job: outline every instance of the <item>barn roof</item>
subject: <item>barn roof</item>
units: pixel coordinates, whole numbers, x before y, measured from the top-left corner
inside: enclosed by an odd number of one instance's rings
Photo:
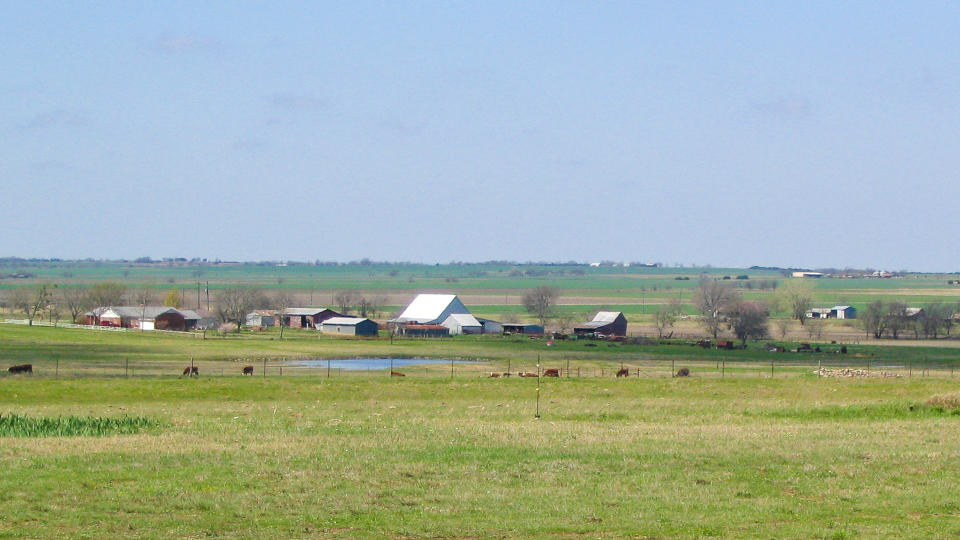
[[[615,322],[616,320],[622,313],[618,311],[599,311],[595,316],[591,322],[598,323],[603,323],[605,324]]]
[[[304,316],[314,316],[324,312],[324,311],[328,311],[328,308],[320,307],[293,307],[285,309],[285,315]]]
[[[327,325],[355,326],[361,322],[371,320],[367,318],[353,317],[332,317],[322,322],[322,324]]]
[[[471,314],[466,314],[456,313],[451,315],[443,322],[445,323],[451,319],[455,320],[461,327],[466,326],[474,326],[478,327],[482,326],[481,322]]]
[[[451,313],[461,313],[470,314],[468,310],[455,294],[418,294],[395,320],[395,322],[441,323]]]

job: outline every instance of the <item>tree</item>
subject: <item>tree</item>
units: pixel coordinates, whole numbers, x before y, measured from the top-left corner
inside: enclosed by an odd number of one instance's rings
[[[881,338],[886,328],[886,307],[881,299],[871,303],[859,314],[858,319],[860,325],[868,337]]]
[[[693,304],[700,314],[700,324],[716,339],[724,321],[722,311],[726,303],[732,298],[733,292],[730,284],[703,277],[700,281],[693,297]]]
[[[247,313],[260,306],[267,304],[261,289],[251,286],[239,285],[223,289],[218,296],[216,307],[218,316],[222,322],[232,322],[236,324],[237,333],[243,324]]]
[[[277,312],[278,322],[280,330],[279,339],[282,340],[283,336],[283,330],[285,326],[287,311],[293,303],[291,297],[285,293],[279,293],[274,299],[273,303]]]
[[[34,287],[28,288],[14,289],[8,297],[8,301],[13,308],[22,311],[28,319],[28,325],[32,325],[35,318],[45,309],[49,308],[53,297],[53,289],[56,286],[50,286],[46,284],[40,284]]]
[[[807,334],[809,339],[817,339],[821,338],[823,330],[825,323],[823,319],[819,318],[810,319],[806,325]]]
[[[183,298],[177,289],[171,289],[167,294],[164,299],[164,306],[176,308],[181,308],[183,305]]]
[[[346,315],[350,313],[357,300],[357,296],[353,291],[347,290],[342,290],[335,293],[333,299],[334,303],[337,307],[339,312]]]
[[[790,322],[788,319],[778,318],[776,322],[777,329],[781,340],[784,340],[789,330],[789,326]]]
[[[741,339],[743,346],[746,342],[749,338],[759,339],[767,336],[768,311],[766,307],[754,302],[737,298],[728,302],[725,310],[726,322],[737,338]]]
[[[907,328],[909,321],[907,315],[907,310],[908,306],[904,303],[899,301],[892,301],[887,304],[886,312],[884,316],[885,320],[886,329],[894,339],[898,339],[900,332]]]
[[[812,294],[813,286],[809,281],[801,279],[793,279],[786,281],[783,287],[776,293],[777,303],[795,319],[800,321],[801,325],[805,323],[806,313],[811,307],[813,298]]]
[[[556,317],[556,322],[558,330],[562,333],[567,333],[571,328],[576,320],[579,319],[579,314],[572,312],[566,311],[559,313]]]
[[[918,334],[922,332],[925,338],[929,338],[936,339],[942,329],[946,332],[946,328],[953,314],[952,309],[947,305],[939,303],[932,303],[924,307],[923,316],[918,318],[916,325],[916,331]]]
[[[541,326],[545,326],[547,320],[553,316],[555,306],[559,297],[559,291],[553,287],[547,286],[540,286],[522,296],[522,302],[527,312],[536,317]]]
[[[85,288],[77,287],[63,290],[61,294],[61,302],[65,305],[71,316],[71,321],[76,322],[79,316],[91,306],[91,302],[89,290]]]
[[[146,286],[141,286],[133,291],[131,298],[135,305],[150,305],[153,301],[154,295],[153,290]]]
[[[89,305],[93,307],[100,307],[115,306],[121,304],[126,293],[126,287],[122,284],[111,282],[103,282],[92,286],[89,290]]]
[[[658,339],[662,339],[666,330],[674,326],[681,312],[680,304],[676,299],[669,303],[661,306],[655,314],[655,323],[658,333]],[[670,334],[672,337],[672,330]]]

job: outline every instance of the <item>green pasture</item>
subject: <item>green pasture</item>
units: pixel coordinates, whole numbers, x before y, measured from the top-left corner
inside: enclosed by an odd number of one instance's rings
[[[958,384],[947,379],[834,380],[810,378],[772,379],[554,379],[541,381],[539,420],[535,379],[357,378],[104,378],[61,380],[19,377],[0,377],[0,413],[34,419],[143,417],[152,427],[135,433],[81,436],[0,437],[0,536],[34,538],[453,538],[943,538],[960,536],[955,486],[960,480],[960,417],[954,414]]]

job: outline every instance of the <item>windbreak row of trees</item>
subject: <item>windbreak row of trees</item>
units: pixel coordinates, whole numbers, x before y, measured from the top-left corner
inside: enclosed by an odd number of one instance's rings
[[[953,318],[960,310],[960,305],[956,304],[932,303],[923,307],[922,312],[911,311],[905,303],[898,301],[886,301],[878,300],[868,305],[858,316],[859,322],[867,335],[878,339],[886,337],[897,339],[904,335],[919,338],[935,339],[941,336],[948,336],[953,326],[957,321]]]

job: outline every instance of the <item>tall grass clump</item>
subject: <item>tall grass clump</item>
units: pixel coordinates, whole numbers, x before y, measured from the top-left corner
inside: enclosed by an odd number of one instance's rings
[[[116,418],[68,416],[64,417],[41,417],[37,418],[14,414],[4,415],[0,413],[0,437],[30,437],[103,436],[118,434],[133,434],[149,428],[155,427],[156,423],[146,418],[125,416]]]

